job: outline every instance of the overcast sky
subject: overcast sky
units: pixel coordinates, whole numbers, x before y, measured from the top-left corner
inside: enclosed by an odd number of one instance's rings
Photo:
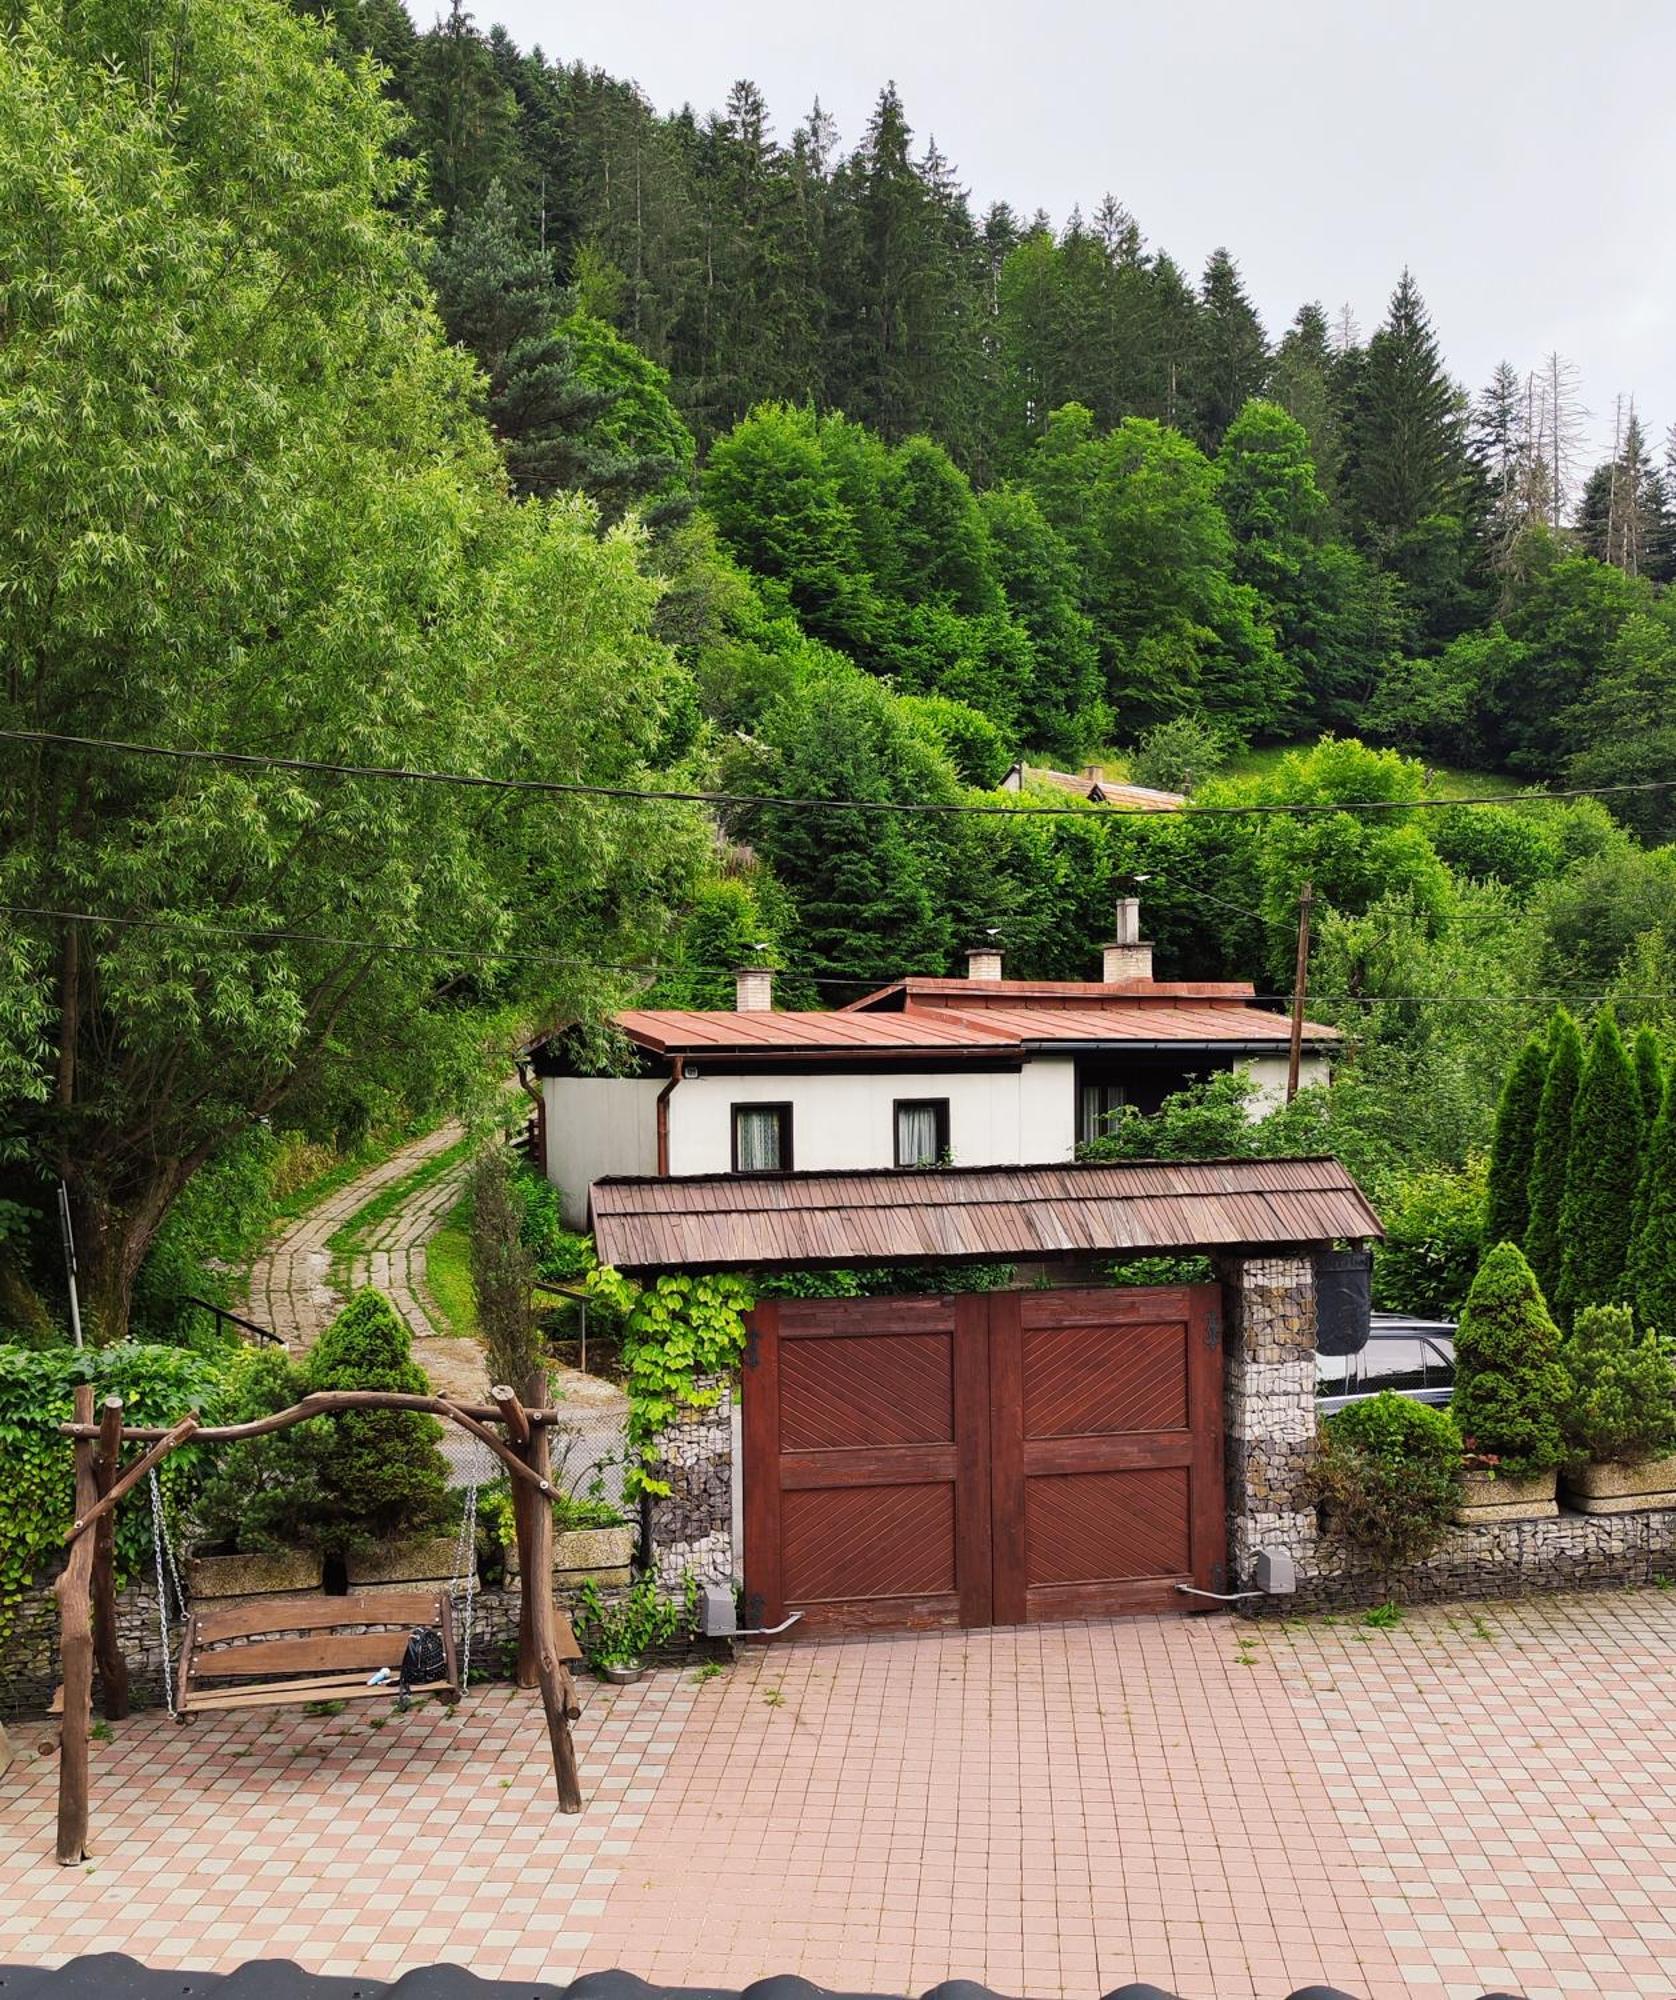
[[[1196,271],[1217,244],[1229,246],[1273,335],[1306,298],[1350,307],[1370,332],[1404,263],[1415,269],[1454,372],[1476,391],[1503,356],[1525,369],[1554,347],[1576,362],[1595,429],[1609,437],[1615,396],[1632,393],[1655,437],[1676,419],[1676,122],[1669,109],[1676,64],[1674,0],[1449,0],[1020,0],[933,4],[933,0],[680,0],[626,0],[579,9],[550,0],[476,0],[480,26],[500,19],[519,43],[635,78],[659,109],[719,107],[736,77],[758,82],[786,139],[817,94],[852,145],[883,82],[895,78],[921,146],[932,135],[956,164],[977,208],[1003,197],[1025,216],[1042,206],[1057,220],[1111,189],[1133,211],[1148,239]],[[423,25],[435,14],[434,0],[408,0]]]

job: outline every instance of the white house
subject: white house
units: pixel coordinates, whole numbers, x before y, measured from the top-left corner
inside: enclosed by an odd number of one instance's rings
[[[536,1049],[531,1063],[541,1083],[541,1150],[571,1227],[585,1227],[591,1184],[605,1176],[675,1176],[957,1165],[1041,1165],[1071,1160],[1078,1142],[1097,1137],[1125,1104],[1146,1112],[1194,1077],[1239,1066],[1255,1080],[1259,1106],[1285,1096],[1289,1021],[1256,1005],[1249,983],[1154,982],[1151,945],[1140,939],[1138,905],[1126,899],[1098,982],[1011,981],[994,950],[973,951],[965,979],[905,978],[836,1011],[791,1011],[773,1006],[773,974],[760,968],[740,972],[734,1010],[627,1010],[614,1018],[639,1058],[631,1075],[579,1074],[558,1037]],[[1337,1031],[1304,1024],[1301,1080],[1324,1078]]]

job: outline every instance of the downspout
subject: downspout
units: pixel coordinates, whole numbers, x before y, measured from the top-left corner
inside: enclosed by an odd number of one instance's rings
[[[544,1178],[548,1172],[547,1130],[545,1096],[538,1083],[532,1083],[527,1059],[519,1058],[516,1065],[517,1080],[521,1088],[530,1099],[534,1107],[535,1144],[537,1156],[535,1164]]]
[[[669,1101],[677,1085],[684,1079],[686,1068],[684,1055],[674,1055],[669,1081],[661,1088],[656,1101],[656,1128],[657,1176],[661,1178],[669,1177]]]

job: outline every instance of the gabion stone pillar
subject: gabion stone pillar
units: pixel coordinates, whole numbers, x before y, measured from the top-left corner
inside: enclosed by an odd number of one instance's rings
[[[1249,1587],[1255,1550],[1267,1547],[1290,1551],[1301,1575],[1313,1564],[1318,1533],[1315,1511],[1304,1499],[1304,1476],[1312,1458],[1316,1434],[1315,1383],[1316,1292],[1313,1263],[1306,1257],[1230,1255],[1217,1261],[1224,1294],[1225,1469],[1228,1494],[1230,1589]]]

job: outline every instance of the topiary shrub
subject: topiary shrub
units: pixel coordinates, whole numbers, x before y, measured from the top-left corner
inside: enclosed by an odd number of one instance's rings
[[[312,1422],[219,1448],[193,1513],[202,1548],[211,1553],[277,1553],[318,1548],[317,1524],[324,1512],[320,1470],[333,1442],[330,1422]],[[296,1404],[307,1391],[303,1370],[284,1350],[242,1351],[229,1382],[229,1423],[246,1423]]]
[[[1532,1478],[1557,1469],[1567,1453],[1561,1422],[1570,1400],[1570,1382],[1560,1358],[1560,1336],[1529,1263],[1516,1245],[1503,1242],[1490,1251],[1474,1279],[1456,1335],[1456,1382],[1452,1411],[1466,1450],[1486,1463],[1486,1468],[1512,1479]]]
[[[326,1555],[363,1554],[393,1539],[435,1532],[446,1521],[446,1466],[439,1448],[442,1427],[436,1417],[417,1411],[371,1410],[349,1412],[319,1420],[328,1440],[318,1463],[319,1505],[314,1542]],[[409,1330],[383,1295],[369,1288],[359,1291],[325,1331],[306,1357],[303,1376],[308,1390],[371,1389],[428,1395],[431,1385],[413,1358]]]
[[[1459,1495],[1462,1451],[1461,1434],[1450,1412],[1385,1391],[1326,1419],[1310,1483],[1312,1499],[1323,1509],[1325,1532],[1385,1571],[1421,1560],[1439,1545],[1450,1524]]]
[[[1676,1450],[1676,1369],[1658,1336],[1653,1331],[1637,1334],[1630,1309],[1619,1306],[1592,1306],[1580,1310],[1563,1358],[1574,1389],[1565,1427],[1568,1442],[1583,1458],[1596,1463],[1637,1463]]]

